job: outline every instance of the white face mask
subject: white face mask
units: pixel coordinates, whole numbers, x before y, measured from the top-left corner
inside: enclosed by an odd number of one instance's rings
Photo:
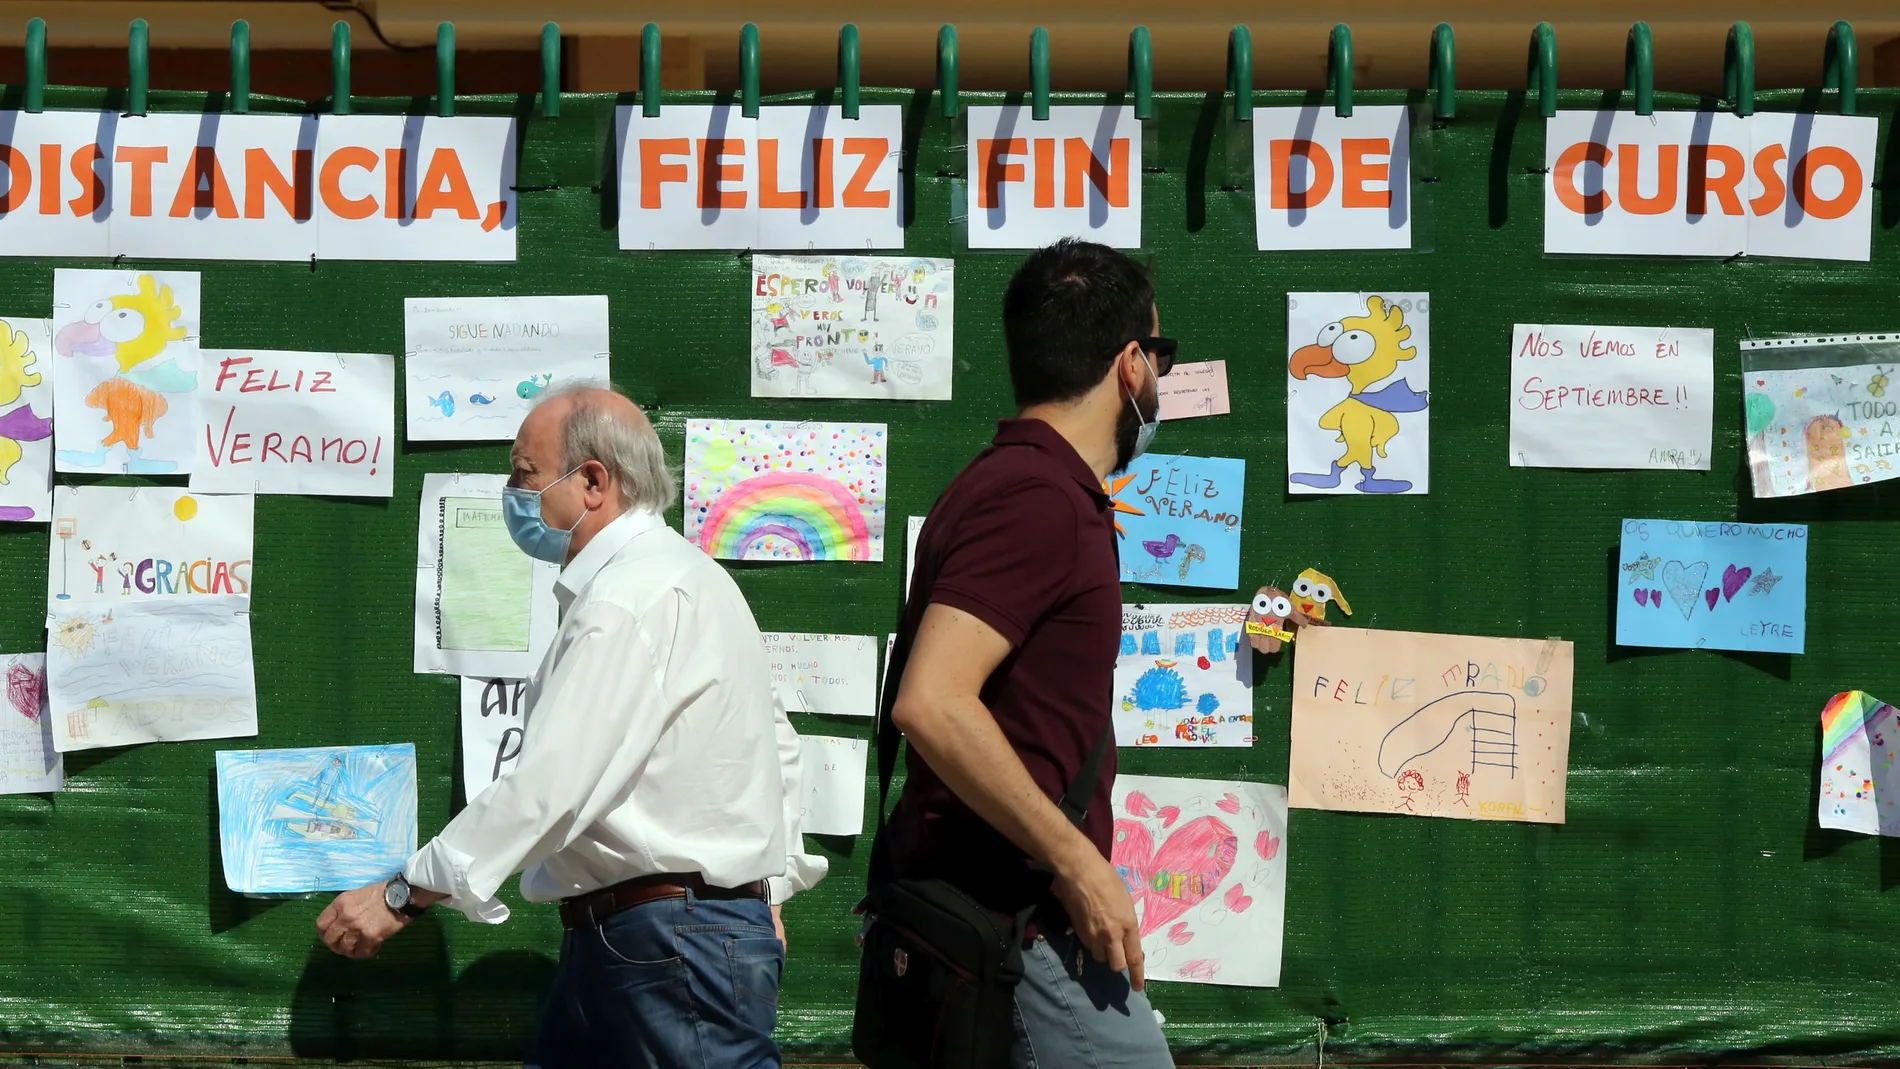
[[[1157,385],[1157,396],[1156,409],[1152,422],[1143,416],[1132,393],[1125,392],[1132,409],[1140,422],[1134,445],[1133,456],[1137,457],[1144,454],[1151,445],[1159,426],[1158,375],[1155,374],[1153,365],[1144,350],[1143,357]]]

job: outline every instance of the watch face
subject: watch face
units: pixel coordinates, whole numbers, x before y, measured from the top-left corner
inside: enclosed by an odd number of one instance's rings
[[[398,880],[391,880],[386,886],[385,897],[386,903],[390,908],[399,910],[409,903],[410,897],[406,883]]]

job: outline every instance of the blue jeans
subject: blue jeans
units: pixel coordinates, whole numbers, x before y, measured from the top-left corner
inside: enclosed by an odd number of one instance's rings
[[[689,896],[646,903],[609,915],[601,924],[564,933],[560,963],[528,1061],[529,1069],[777,1069],[781,1058],[773,1037],[784,951],[775,934],[769,908],[763,900],[711,900]]]
[[[1078,968],[1078,943],[1070,932],[1040,936],[1024,949],[1024,976],[1016,991],[1016,1042],[1011,1052],[1011,1069],[1171,1069],[1173,1061],[1151,1005],[1143,993],[1133,991],[1126,972],[1116,972],[1084,951]]]

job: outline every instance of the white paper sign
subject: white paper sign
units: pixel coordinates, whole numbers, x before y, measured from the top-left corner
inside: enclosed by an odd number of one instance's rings
[[[608,298],[602,295],[468,298],[405,298],[406,437],[412,441],[512,440],[537,398],[547,390],[578,384],[610,387]]]
[[[54,273],[54,349],[59,359],[54,379],[56,471],[83,473],[184,475],[192,470],[199,423],[196,402],[199,350],[200,276],[195,272],[56,269]]]
[[[0,318],[0,520],[47,522],[51,502],[54,390],[51,377],[55,369],[50,320],[24,317]]]
[[[1195,363],[1175,364],[1167,375],[1159,379],[1159,419],[1163,421],[1229,414],[1230,410],[1226,363],[1223,359]]]
[[[203,426],[197,461],[189,481],[192,489],[212,492],[387,497],[392,493],[394,460],[394,358],[388,355],[205,349],[197,399]]]
[[[520,757],[526,722],[522,703],[526,685],[524,679],[474,678],[465,676],[460,679],[460,730],[462,747],[465,797],[471,801],[514,767]]]
[[[81,603],[108,607],[146,600],[194,599],[206,595],[236,595],[247,600],[252,584],[253,495],[200,494],[178,487],[87,486],[55,488],[46,609],[49,615]]]
[[[424,477],[419,523],[419,543],[415,612],[415,672],[527,679],[537,669],[559,623],[553,589],[560,567],[530,558],[515,546],[502,521],[501,500],[506,475],[428,473]]]
[[[764,633],[763,638],[774,687],[788,711],[871,717],[876,715],[878,667],[875,640],[870,636],[790,633]]]
[[[1763,114],[1742,118],[1727,112],[1661,112],[1643,117],[1629,112],[1562,112],[1546,121],[1545,252],[1550,253],[1725,257],[1741,254],[1863,261],[1870,258],[1877,121],[1871,117]]]
[[[1028,106],[970,106],[967,119],[968,232],[970,248],[1035,249],[1069,236],[1124,249],[1140,248],[1142,238],[1142,128],[1131,107],[1051,106],[1047,120],[1035,121]]]
[[[920,516],[909,516],[907,520],[906,553],[905,584],[905,600],[908,600],[914,577],[916,552],[926,517]]]
[[[5,686],[0,706],[0,794],[55,793],[63,788],[63,758],[55,748],[46,687],[45,654],[36,653],[0,655],[0,685]]]
[[[752,397],[809,397],[926,400],[950,400],[954,354],[953,333],[954,263],[946,259],[867,257],[786,257],[754,256],[751,288]]]
[[[903,248],[900,161],[904,132],[901,106],[864,105],[857,120],[844,120],[839,107],[764,106],[758,119],[746,119],[735,105],[671,105],[652,118],[634,106],[617,107],[618,181],[618,232],[621,249],[767,249],[790,250]]]
[[[77,603],[57,610],[49,620],[47,668],[55,746],[61,753],[142,743],[254,736],[258,733],[247,598],[225,595],[205,597],[130,601],[109,605]]]
[[[1513,331],[1510,424],[1510,465],[1533,467],[1709,470],[1713,405],[1713,330],[1693,328],[1516,324]]]
[[[0,113],[0,144],[9,160],[0,177],[0,253],[8,256],[236,260],[514,260],[515,241],[515,119],[503,117],[175,114],[128,116],[115,111]]]
[[[1403,106],[1357,107],[1351,116],[1340,117],[1329,107],[1256,109],[1253,121],[1253,140],[1257,243],[1260,250],[1403,249],[1411,247],[1409,110]]]
[[[854,836],[863,832],[865,804],[868,745],[865,740],[824,736],[801,735],[802,831],[807,834]]]

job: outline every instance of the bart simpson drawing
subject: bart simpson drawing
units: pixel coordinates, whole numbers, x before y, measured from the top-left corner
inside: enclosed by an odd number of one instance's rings
[[[170,410],[163,394],[189,394],[196,390],[197,372],[180,369],[175,358],[158,361],[171,342],[186,338],[188,329],[174,322],[183,314],[168,284],[161,286],[150,274],[140,274],[135,294],[113,294],[89,305],[80,319],[60,329],[53,342],[61,357],[113,357],[118,372],[96,386],[86,397],[86,406],[102,410],[110,431],[91,454],[62,449],[60,459],[86,467],[100,466],[113,445],[122,445],[127,451],[129,472],[164,473],[177,470],[177,462],[140,457],[141,443],[155,433],[156,422]]]
[[[1386,445],[1402,430],[1397,414],[1424,411],[1429,395],[1412,389],[1404,378],[1373,391],[1371,387],[1395,373],[1400,363],[1417,356],[1416,348],[1403,344],[1411,337],[1411,328],[1404,324],[1404,310],[1377,296],[1367,297],[1367,314],[1347,317],[1322,327],[1314,344],[1301,347],[1289,358],[1289,372],[1295,379],[1346,377],[1351,387],[1348,397],[1321,415],[1318,427],[1336,432],[1345,449],[1328,473],[1291,473],[1291,482],[1320,489],[1337,488],[1347,469],[1356,464],[1362,473],[1356,488],[1364,493],[1405,493],[1413,487],[1409,480],[1379,478],[1375,470],[1376,458],[1386,457]]]

